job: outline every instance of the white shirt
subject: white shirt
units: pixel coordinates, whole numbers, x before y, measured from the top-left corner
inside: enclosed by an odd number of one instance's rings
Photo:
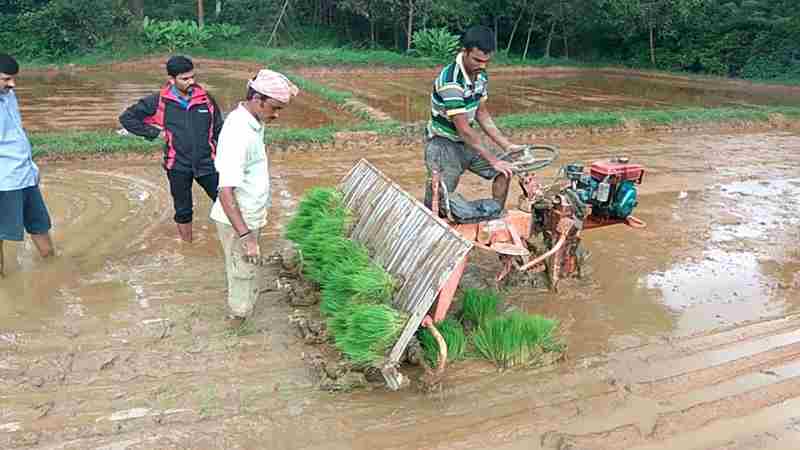
[[[235,198],[247,227],[252,230],[261,228],[266,225],[268,209],[271,201],[269,167],[264,140],[264,125],[240,104],[226,118],[219,137],[215,162],[215,167],[219,174],[219,189],[233,186]],[[219,195],[211,210],[210,217],[215,221],[230,225],[230,221],[222,207]]]

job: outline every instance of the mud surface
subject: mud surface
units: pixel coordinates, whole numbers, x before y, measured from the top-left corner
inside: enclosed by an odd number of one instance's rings
[[[276,289],[274,270],[265,268],[263,292],[252,323],[238,334],[224,328],[225,283],[222,257],[213,227],[206,221],[210,201],[196,188],[195,244],[185,245],[176,240],[166,180],[156,161],[43,163],[43,188],[54,222],[54,236],[60,255],[51,261],[40,261],[29,242],[6,246],[8,276],[0,281],[0,448],[81,449],[241,448],[308,449],[382,448],[397,449],[788,449],[800,446],[800,219],[800,134],[790,130],[752,131],[736,133],[654,133],[560,139],[562,162],[595,160],[625,153],[648,169],[636,215],[650,224],[644,231],[615,227],[585,233],[594,272],[590,279],[564,282],[559,295],[536,289],[512,289],[506,298],[518,308],[560,319],[568,348],[568,361],[553,367],[499,373],[487,363],[468,361],[450,366],[442,391],[424,394],[414,391],[388,392],[379,387],[332,395],[318,390],[303,358],[316,350],[297,337],[288,317],[295,313]],[[311,186],[337,183],[357,159],[366,157],[418,198],[424,174],[418,144],[357,151],[273,154],[273,203],[265,253],[276,247],[282,227],[302,192]],[[488,196],[488,186],[467,174],[460,189],[469,197]],[[490,256],[475,254],[475,261],[487,270],[499,269]]]
[[[796,105],[800,100],[800,88],[758,85],[748,83],[693,79],[684,77],[649,74],[630,71],[583,69],[489,69],[490,80],[488,107],[495,114],[577,111],[597,111],[643,109],[659,109],[671,107],[705,107],[769,105]],[[438,72],[434,70],[391,73],[361,73],[355,76],[351,73],[308,73],[307,75],[333,87],[352,91],[365,102],[399,120],[408,122],[428,119],[430,112],[430,97],[432,83]]]
[[[117,118],[122,111],[142,97],[157,92],[167,79],[164,64],[164,60],[148,60],[132,63],[115,64],[84,69],[70,69],[43,71],[22,71],[19,77],[17,91],[25,127],[32,131],[54,131],[116,129],[120,127]],[[246,92],[246,81],[255,75],[260,66],[250,63],[223,62],[213,60],[195,59],[195,72],[199,83],[209,90],[226,113],[235,108],[239,101],[243,100]],[[314,128],[336,125],[351,125],[359,121],[353,114],[307,92],[301,92],[291,107],[281,112],[282,119],[275,126],[294,128]]]

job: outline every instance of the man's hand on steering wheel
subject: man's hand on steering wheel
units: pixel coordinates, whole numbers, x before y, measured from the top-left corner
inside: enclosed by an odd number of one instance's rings
[[[508,178],[512,178],[513,174],[513,167],[511,163],[499,159],[495,159],[491,164],[494,169],[498,172],[504,175]]]

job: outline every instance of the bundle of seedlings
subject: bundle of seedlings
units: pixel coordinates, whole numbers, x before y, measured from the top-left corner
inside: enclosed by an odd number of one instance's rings
[[[343,308],[349,304],[354,290],[352,277],[363,270],[371,264],[367,251],[363,246],[347,239],[342,239],[342,247],[339,253],[337,263],[324,276],[322,284],[322,291],[320,309],[324,316],[331,318]]]
[[[299,246],[304,275],[318,285],[322,285],[325,275],[336,265],[336,259],[344,247],[345,234],[350,221],[350,212],[342,206],[333,206],[325,211],[325,213],[315,218],[308,235],[302,241]]]
[[[499,368],[507,368],[515,366],[528,364],[544,352],[556,350],[557,346],[553,334],[558,322],[535,315],[531,315],[519,312],[513,312],[489,320],[480,326],[476,331],[473,337],[473,342],[479,353],[496,364]]]
[[[313,225],[318,218],[327,214],[328,210],[343,205],[343,201],[342,194],[334,188],[325,188],[315,187],[306,192],[301,200],[295,213],[292,219],[287,225],[285,237],[300,246],[308,237]]]
[[[447,345],[447,358],[448,362],[458,360],[462,358],[466,349],[467,339],[463,327],[460,322],[453,319],[445,319],[435,325]],[[422,328],[418,334],[418,338],[422,347],[425,359],[430,365],[434,367],[438,365],[439,354],[440,350],[435,338],[427,328]]]
[[[485,290],[472,288],[468,288],[463,291],[462,298],[462,321],[468,329],[477,328],[497,316],[497,312],[500,305],[500,298],[496,292]]]
[[[341,194],[332,189],[314,188],[305,195],[287,229],[286,236],[297,244],[300,251],[304,277],[320,286],[322,300],[320,307],[322,314],[327,317],[328,334],[333,338],[337,347],[357,366],[367,366],[381,361],[402,330],[408,317],[389,306],[398,283],[383,269],[371,261],[367,251],[361,244],[347,239],[351,218],[350,211],[344,207]]]
[[[358,332],[354,332],[352,328],[354,324],[353,319],[356,311],[364,312],[363,306],[380,307],[391,309],[390,305],[396,283],[390,275],[380,267],[372,263],[366,257],[366,264],[363,264],[366,252],[357,255],[346,261],[341,261],[332,271],[328,281],[322,289],[322,302],[320,306],[321,312],[329,318],[327,322],[329,333],[340,348],[347,355],[352,356],[339,345],[349,339],[359,338],[366,343],[370,343],[373,338],[369,333],[359,337]],[[392,316],[376,314],[370,317],[372,328],[386,327],[391,325],[382,325],[378,322],[383,319],[391,322]]]
[[[346,327],[343,334],[336,338],[336,345],[357,367],[377,366],[384,358],[401,333],[408,319],[408,315],[384,304],[362,304],[354,303],[338,314],[337,320],[345,320],[341,316],[346,312]]]

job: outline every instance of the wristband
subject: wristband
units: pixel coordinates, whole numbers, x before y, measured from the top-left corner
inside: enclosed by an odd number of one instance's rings
[[[239,235],[240,240],[241,239],[247,236],[253,232],[250,230],[248,230],[248,231],[244,233]]]

